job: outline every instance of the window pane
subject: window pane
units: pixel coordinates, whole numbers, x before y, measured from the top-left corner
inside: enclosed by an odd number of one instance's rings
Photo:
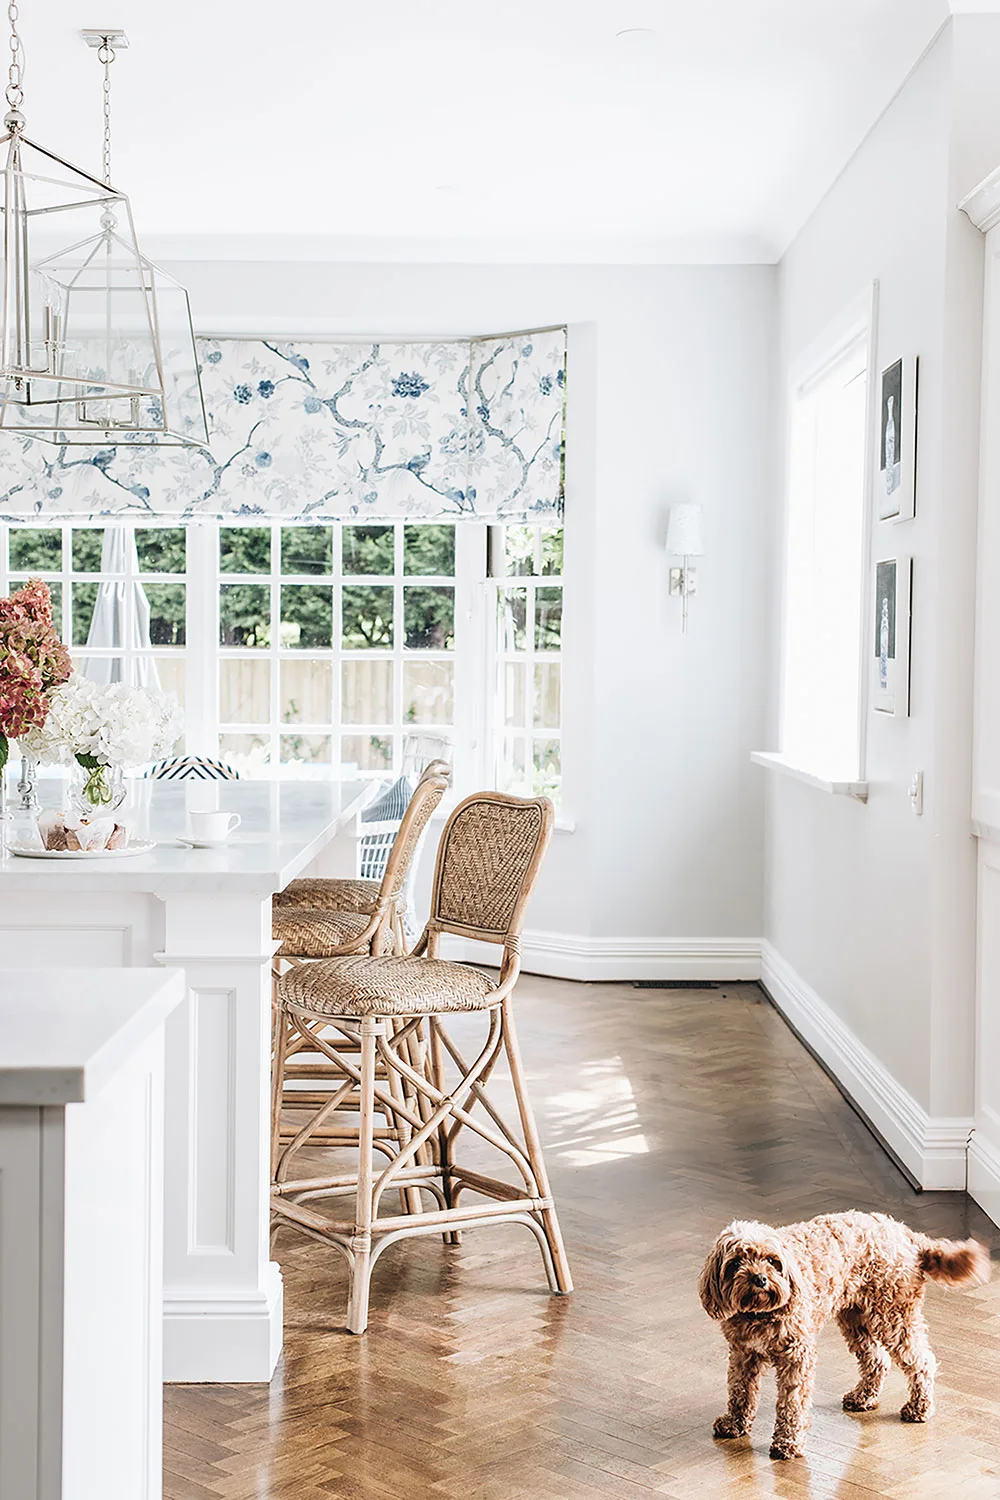
[[[342,701],[341,718],[343,723],[391,724],[393,717],[393,687],[394,665],[391,661],[359,660],[344,663],[342,667]]]
[[[531,787],[532,795],[556,796],[559,790],[561,775],[561,762],[560,743],[556,740],[537,740],[533,741],[533,770]]]
[[[541,587],[536,590],[535,603],[535,650],[559,650],[561,645],[562,591],[561,587]]]
[[[504,573],[508,576],[524,576],[534,574],[535,529],[530,526],[515,526],[509,525],[504,527]]]
[[[563,571],[563,528],[541,528],[541,550],[542,556],[541,571],[543,575],[561,575]]]
[[[419,724],[450,724],[454,722],[454,668],[450,662],[408,661],[404,663],[404,683],[403,715],[404,721]]]
[[[280,643],[282,647],[296,649],[330,649],[333,644],[333,591],[330,585],[284,585],[281,589]]]
[[[159,680],[162,692],[175,695],[180,706],[184,708],[186,692],[186,664],[183,656],[163,657],[149,658]]]
[[[140,572],[155,572],[184,573],[186,569],[186,534],[183,527],[171,528],[137,528],[135,534],[139,568]]]
[[[392,739],[388,736],[374,736],[355,735],[343,737],[341,741],[341,759],[343,763],[356,765],[360,771],[382,771],[391,769],[392,759]]]
[[[526,758],[526,742],[523,738],[507,736],[504,741],[501,762],[498,772],[499,790],[519,794],[527,791]]]
[[[281,529],[281,573],[286,574],[315,574],[330,575],[332,568],[332,527],[295,526]]]
[[[282,662],[280,666],[280,716],[283,723],[328,724],[332,722],[333,705],[332,701],[333,667],[330,661],[291,660]]]
[[[417,649],[450,650],[454,648],[454,587],[405,587],[404,592],[404,640],[407,648]]]
[[[252,734],[223,734],[219,736],[220,754],[232,763],[245,775],[256,767],[265,767],[270,759],[269,739],[265,736]]]
[[[71,587],[72,621],[71,643],[77,646],[86,645],[99,586],[97,582],[92,583],[73,583]]]
[[[103,538],[103,528],[90,528],[88,529],[74,529],[72,533],[72,567],[75,572],[100,572]]]
[[[342,570],[344,574],[391,574],[394,570],[394,528],[390,526],[377,527],[345,526],[343,530],[342,553]]]
[[[266,660],[252,659],[222,660],[219,665],[219,716],[222,723],[243,723],[266,724],[270,721],[270,663]]]
[[[345,649],[363,649],[392,647],[394,639],[393,624],[394,590],[390,587],[378,586],[350,585],[344,587],[342,593],[342,641]]]
[[[16,529],[12,527],[9,531],[9,565],[11,570],[60,571],[62,566],[62,529],[38,529],[32,528]]]
[[[51,582],[49,587],[52,604],[53,618],[57,632],[62,636],[62,608],[63,588],[61,582]]]
[[[535,664],[534,673],[534,724],[536,728],[558,729],[561,724],[561,664],[557,663]]]
[[[504,704],[504,723],[509,726],[524,727],[526,714],[525,703],[525,689],[526,667],[524,663],[506,662],[503,666]]]
[[[265,648],[270,642],[270,590],[267,585],[255,584],[223,585],[220,590],[220,645],[254,648]]]
[[[527,592],[524,587],[498,590],[499,631],[500,649],[504,652],[524,651],[526,647]]]
[[[270,527],[223,527],[220,531],[220,571],[241,573],[266,574],[270,572],[271,543]]]
[[[281,735],[280,740],[280,758],[282,763],[297,762],[308,764],[330,764],[332,760],[332,740],[331,736],[313,735]]]
[[[150,607],[150,642],[154,645],[184,645],[186,638],[186,589],[184,584],[145,584],[144,589]]]
[[[451,525],[406,525],[404,529],[403,551],[404,555],[403,571],[408,575],[428,575],[453,576],[455,569],[455,527]]]

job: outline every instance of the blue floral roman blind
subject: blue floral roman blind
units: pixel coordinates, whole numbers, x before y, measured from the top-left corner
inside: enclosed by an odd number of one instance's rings
[[[101,448],[58,447],[33,439],[0,434],[0,517],[46,518],[169,516],[173,518],[276,517],[302,521],[336,518],[515,521],[558,517],[562,512],[566,329],[559,328],[502,337],[422,343],[341,343],[222,338],[198,340],[211,451],[144,447],[126,442]]]

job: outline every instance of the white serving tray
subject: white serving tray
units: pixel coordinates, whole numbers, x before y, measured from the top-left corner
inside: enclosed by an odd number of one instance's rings
[[[12,855],[27,858],[69,861],[118,859],[138,856],[147,853],[157,846],[154,840],[133,840],[125,847],[120,849],[78,850],[49,850],[31,846],[11,844],[7,847]]]

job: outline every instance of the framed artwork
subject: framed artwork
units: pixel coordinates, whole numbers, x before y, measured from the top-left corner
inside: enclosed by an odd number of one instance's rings
[[[918,366],[917,357],[899,358],[882,371],[880,379],[879,461],[876,487],[879,519],[899,521],[911,519],[915,514]]]
[[[909,711],[910,640],[912,580],[912,559],[908,557],[895,557],[875,561],[873,682],[872,705],[875,711],[896,716],[907,716]]]

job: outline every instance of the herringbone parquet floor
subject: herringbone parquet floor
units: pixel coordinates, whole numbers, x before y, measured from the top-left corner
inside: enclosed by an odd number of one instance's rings
[[[937,1416],[923,1428],[900,1423],[903,1383],[893,1371],[881,1410],[858,1416],[841,1411],[840,1396],[855,1380],[853,1363],[835,1330],[823,1337],[809,1458],[776,1465],[767,1456],[774,1388],[767,1388],[753,1439],[715,1445],[710,1422],[724,1406],[725,1343],[696,1300],[696,1279],[707,1246],[721,1226],[735,1215],[784,1222],[850,1206],[885,1210],[934,1233],[1000,1236],[963,1194],[915,1194],[754,985],[685,993],[527,979],[520,986],[517,1017],[577,1288],[569,1300],[548,1297],[534,1240],[518,1226],[469,1232],[460,1248],[429,1238],[392,1247],[376,1272],[371,1329],[360,1339],[344,1334],[345,1273],[332,1251],[284,1232],[277,1249],[286,1285],[286,1352],[271,1387],[169,1387],[166,1402],[166,1500],[465,1500],[639,1500],[642,1496],[866,1500],[997,1500],[1000,1495],[1000,1281],[973,1293],[928,1292],[932,1341],[941,1363]]]

